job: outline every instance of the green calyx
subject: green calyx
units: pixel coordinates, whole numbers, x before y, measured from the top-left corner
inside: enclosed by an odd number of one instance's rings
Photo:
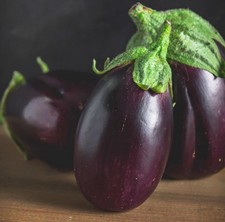
[[[148,53],[136,59],[134,63],[133,80],[138,86],[144,90],[152,89],[155,93],[162,93],[166,91],[170,82],[171,78],[171,70],[166,58],[168,46],[169,46],[169,39],[171,31],[171,26],[170,22],[166,21],[163,25],[161,34],[157,40],[150,45]]]
[[[11,81],[10,80],[9,84],[4,93],[0,104],[0,124],[3,124],[3,127],[6,133],[12,140],[17,146],[17,144],[14,139],[12,134],[11,133],[9,128],[7,122],[4,117],[5,113],[5,107],[6,101],[10,93],[12,92],[18,87],[25,84],[26,82],[26,81],[23,75],[17,71],[14,71],[13,74]],[[24,150],[18,146],[19,150],[22,151]],[[23,151],[25,158],[28,156]]]
[[[176,9],[164,11],[156,11],[146,7],[139,3],[137,3],[129,10],[129,14],[137,27],[137,32],[132,36],[127,45],[127,50],[138,46],[147,47],[156,40],[158,30],[166,20],[170,21],[172,25],[172,32],[171,32],[167,55],[167,60],[175,61],[184,64],[209,71],[216,76],[225,77],[225,62],[222,57],[216,43],[217,42],[225,47],[225,42],[216,29],[205,20],[198,15],[191,11],[186,9]]]
[[[21,85],[25,84],[25,79],[22,74],[17,71],[14,71],[13,74],[11,81],[10,81],[8,86],[5,91],[1,100],[0,107],[0,123],[4,123],[4,115],[5,103],[9,94],[16,88]]]
[[[29,159],[29,156],[23,148],[23,146],[16,140],[11,132],[7,122],[5,119],[4,114],[5,116],[5,107],[6,101],[10,93],[12,93],[14,90],[23,85],[26,84],[26,81],[24,77],[20,72],[16,71],[14,71],[13,74],[11,81],[10,80],[9,84],[4,93],[0,104],[0,123],[3,124],[3,127],[6,133],[12,141],[13,142],[14,142],[19,151],[23,154],[25,159]]]
[[[134,65],[133,72],[133,79],[136,84],[144,90],[151,89],[157,93],[165,92],[169,85],[172,94],[171,70],[168,62],[174,61],[183,64],[208,71],[218,77],[225,77],[225,62],[221,54],[217,44],[218,43],[225,47],[225,41],[215,28],[197,14],[187,9],[176,9],[164,11],[157,11],[146,7],[139,3],[136,3],[129,11],[130,16],[136,25],[137,31],[131,38],[129,41],[125,52],[120,54],[110,61],[109,57],[105,62],[103,70],[99,71],[96,67],[96,61],[93,59],[93,71],[98,74],[103,74],[119,66],[124,66],[131,63]]]
[[[133,73],[133,80],[141,89],[146,90],[151,89],[157,93],[162,93],[167,90],[168,86],[171,82],[171,70],[169,65],[167,62],[167,51],[169,44],[170,40],[171,28],[171,22],[165,21],[160,28],[162,28],[158,32],[158,38],[147,47],[145,46],[139,46],[131,48],[120,54],[110,61],[109,57],[106,61],[104,65],[104,69],[100,71],[96,68],[96,62],[97,61],[93,60],[93,71],[97,74],[103,74],[119,66],[124,66],[132,63],[134,64]]]

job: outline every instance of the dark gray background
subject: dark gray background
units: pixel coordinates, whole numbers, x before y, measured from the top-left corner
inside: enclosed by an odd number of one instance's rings
[[[47,0],[0,0],[0,96],[10,80],[13,70],[19,70],[26,76],[36,75],[40,71],[35,61],[36,56],[40,55],[49,65],[51,69],[74,69],[91,71],[92,58],[96,58],[101,63],[107,56],[112,57],[123,50],[129,38],[136,29],[128,15],[128,9],[138,1],[131,0]],[[189,8],[211,22],[225,38],[225,0],[143,0],[141,3],[154,9],[163,10],[173,8]]]

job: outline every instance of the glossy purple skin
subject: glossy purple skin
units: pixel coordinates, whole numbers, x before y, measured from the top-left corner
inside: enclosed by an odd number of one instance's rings
[[[133,82],[131,73],[132,67],[126,67],[107,74],[98,84],[88,102],[82,114],[78,125],[75,142],[74,163],[74,168],[76,179],[81,191],[87,199],[97,207],[105,210],[114,211],[122,211],[131,209],[137,207],[146,200],[155,189],[164,171],[171,143],[172,115],[172,105],[171,98],[168,92],[161,94],[155,94],[150,91],[143,91]]]
[[[73,169],[73,148],[74,136],[79,118],[84,106],[98,79],[90,74],[82,72],[64,71],[55,71],[44,74],[28,79],[24,85],[17,87],[14,91],[10,93],[6,101],[4,116],[10,131],[14,139],[28,156],[38,158],[56,167],[63,169]]]
[[[176,102],[174,109],[174,128],[172,149],[166,169],[166,175],[173,178],[184,179],[199,178],[211,175],[217,172],[225,167],[225,80],[221,78],[217,78],[210,73],[209,72],[176,63],[172,64],[173,76],[174,94]]]

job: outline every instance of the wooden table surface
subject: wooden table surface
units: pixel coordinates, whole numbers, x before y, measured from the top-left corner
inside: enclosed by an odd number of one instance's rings
[[[72,172],[60,172],[37,160],[25,161],[14,145],[5,134],[0,127],[0,222],[70,222],[74,221],[85,222],[93,221],[94,222],[102,222],[104,221],[115,222],[119,221],[124,222],[171,222],[225,222],[225,170],[222,171],[210,177],[198,180],[184,181],[162,180],[155,191],[142,205],[135,209],[126,212],[120,213],[107,212],[99,210],[92,206],[81,194],[76,184],[74,176]]]

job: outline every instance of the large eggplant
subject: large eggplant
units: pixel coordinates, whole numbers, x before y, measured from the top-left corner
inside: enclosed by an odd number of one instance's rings
[[[80,189],[86,198],[96,206],[104,210],[117,211],[127,210],[136,207],[146,200],[156,187],[163,174],[170,148],[172,128],[172,102],[168,89],[165,93],[157,94],[150,90],[145,91],[140,88],[133,82],[132,75],[133,65],[126,67],[117,69],[107,74],[98,84],[88,102],[82,114],[78,125],[75,142],[74,163],[75,175]]]
[[[198,15],[191,11],[186,9],[175,9],[164,11],[157,11],[146,7],[138,3],[130,9],[129,13],[137,27],[137,31],[130,40],[127,46],[129,50],[138,46],[147,47],[153,43],[158,30],[165,20],[170,20],[172,27],[167,55],[167,60],[170,64],[172,72],[172,80],[174,100],[174,127],[172,148],[165,173],[170,177],[183,179],[198,178],[212,175],[225,167],[225,145],[224,141],[225,135],[225,58],[224,53],[225,41],[215,28],[205,20]]]
[[[206,71],[177,63],[170,63],[173,71],[173,78],[174,94],[176,102],[174,109],[174,133],[170,157],[166,169],[166,174],[171,177],[176,178],[198,178],[214,174],[225,167],[225,145],[224,141],[225,135],[225,79],[217,77]]]

